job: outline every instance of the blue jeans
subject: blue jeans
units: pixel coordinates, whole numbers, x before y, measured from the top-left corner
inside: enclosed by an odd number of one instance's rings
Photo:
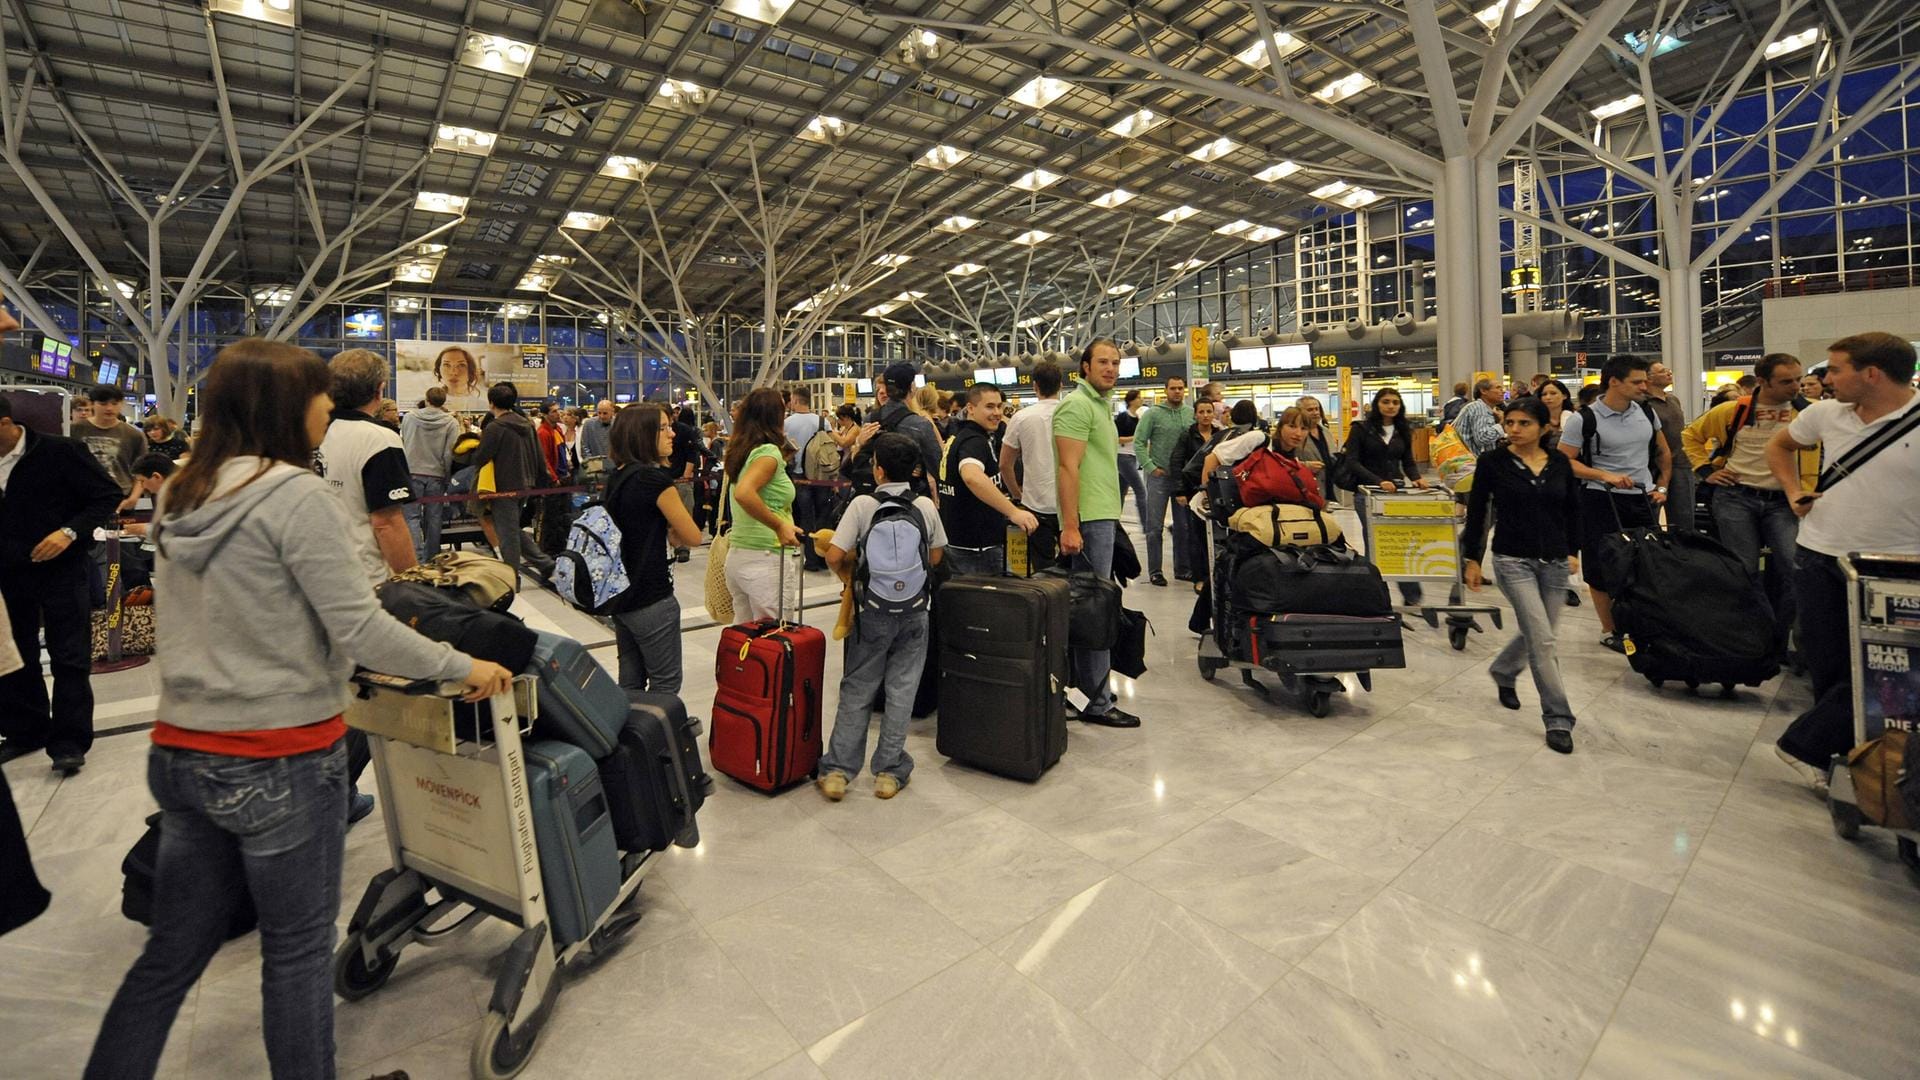
[[[1162,573],[1161,535],[1166,525],[1169,506],[1177,513],[1186,511],[1170,501],[1180,493],[1181,479],[1169,473],[1162,476],[1147,475],[1146,480],[1147,495],[1143,523],[1144,539],[1147,551],[1147,571],[1149,575]],[[1176,577],[1187,578],[1193,576],[1187,532],[1176,524],[1172,532],[1173,572]]]
[[[1776,617],[1778,654],[1784,657],[1795,613],[1794,571],[1797,563],[1798,520],[1784,493],[1738,485],[1715,489],[1711,506],[1720,541],[1743,561],[1749,572],[1759,572],[1762,544],[1771,551],[1766,567],[1765,588]]]
[[[422,504],[416,501],[406,503],[403,512],[414,543],[417,558],[424,563],[439,552],[442,527],[446,517],[446,503]],[[447,495],[449,482],[446,478],[412,474],[411,483],[416,499]]]
[[[682,650],[679,601],[670,593],[661,599],[644,607],[612,616],[618,659],[618,681],[623,690],[661,694],[678,694],[682,684]]]
[[[339,904],[347,795],[347,754],[343,739],[327,749],[285,758],[252,759],[154,747],[149,755],[149,785],[163,813],[153,897],[153,922],[145,948],[124,979],[105,1016],[84,1075],[89,1080],[153,1076],[179,1006],[225,938],[237,897],[246,890],[257,908],[261,938],[264,1040],[274,1080],[334,1077],[334,999],[330,967]]]
[[[1072,650],[1070,657],[1075,686],[1087,696],[1088,702],[1082,712],[1094,715],[1104,715],[1115,707],[1116,699],[1109,686],[1110,650]],[[1091,569],[1103,577],[1111,578],[1115,537],[1120,523],[1116,519],[1095,521],[1084,521],[1079,524],[1084,546],[1082,552],[1065,560],[1070,569]]]
[[[1544,724],[1548,730],[1571,730],[1575,723],[1564,688],[1557,659],[1555,627],[1564,608],[1569,579],[1568,561],[1491,555],[1494,582],[1512,606],[1519,633],[1504,646],[1489,669],[1497,686],[1513,687],[1524,667],[1530,667],[1540,699]]]
[[[953,575],[1000,576],[1005,572],[1006,557],[1004,545],[973,549],[958,547],[950,544],[944,549],[943,564]]]
[[[1130,490],[1135,497],[1136,509],[1143,531],[1145,528],[1146,505],[1148,498],[1143,478],[1137,458],[1132,454],[1119,454],[1117,457],[1123,509],[1126,496]]]
[[[929,616],[925,611],[903,614],[859,611],[850,636],[831,738],[819,765],[821,775],[834,770],[851,778],[860,774],[871,718],[871,704],[884,684],[886,700],[879,738],[870,764],[875,774],[889,774],[905,786],[915,763],[904,747],[912,710],[928,653]]]

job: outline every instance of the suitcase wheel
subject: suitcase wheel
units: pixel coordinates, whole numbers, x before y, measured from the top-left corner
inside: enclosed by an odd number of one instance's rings
[[[1331,695],[1329,691],[1311,691],[1306,697],[1306,705],[1310,714],[1316,718],[1325,717],[1329,711]]]
[[[1720,696],[1724,699],[1733,700],[1736,696],[1736,688],[1735,684],[1730,682],[1721,684],[1721,692]]]
[[[1227,662],[1223,659],[1215,659],[1202,656],[1198,658],[1199,672],[1203,680],[1211,682]]]
[[[1864,822],[1864,816],[1856,805],[1837,801],[1830,801],[1830,813],[1836,834],[1842,839],[1853,840],[1859,836]]]
[[[1452,648],[1457,651],[1464,651],[1470,627],[1456,624],[1449,627],[1448,632],[1448,639]]]

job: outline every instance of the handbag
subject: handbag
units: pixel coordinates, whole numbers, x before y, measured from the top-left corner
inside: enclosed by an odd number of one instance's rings
[[[705,605],[712,620],[723,627],[734,624],[734,612],[730,591],[726,583],[725,570],[730,547],[731,515],[729,511],[730,499],[727,481],[723,479],[716,508],[716,524],[714,538],[710,545],[704,583]]]
[[[1903,777],[1909,772],[1905,759],[1905,751],[1910,743],[1908,731],[1890,730],[1881,736],[1855,748],[1848,754],[1848,765],[1859,810],[1868,821],[1889,828],[1908,829],[1913,828],[1903,794]]]
[[[1118,584],[1088,569],[1072,570],[1058,565],[1041,570],[1038,576],[1052,576],[1066,580],[1070,588],[1070,604],[1068,634],[1068,648],[1091,651],[1112,650],[1118,633],[1121,616],[1121,589]]]
[[[1268,547],[1282,546],[1328,544],[1342,539],[1341,528],[1326,511],[1296,504],[1272,504],[1266,506],[1242,508],[1231,515],[1228,526],[1232,531],[1254,537]]]
[[[445,552],[424,563],[394,574],[392,580],[418,582],[455,594],[473,606],[496,611],[504,611],[511,607],[518,585],[516,571],[500,560],[466,552]]]
[[[1110,664],[1112,670],[1130,678],[1140,678],[1146,671],[1146,637],[1151,628],[1150,620],[1141,612],[1122,607],[1115,643],[1111,651]]]
[[[490,461],[478,468],[474,483],[473,491],[478,494],[489,494],[497,491],[495,468],[494,463]]]
[[[1260,506],[1275,503],[1292,503],[1324,509],[1325,499],[1312,472],[1296,459],[1288,458],[1264,446],[1254,450],[1230,471],[1239,485],[1240,502],[1246,506]]]

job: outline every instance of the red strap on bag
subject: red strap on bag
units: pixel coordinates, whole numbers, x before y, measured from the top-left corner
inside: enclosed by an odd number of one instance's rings
[[[1256,449],[1234,467],[1232,474],[1239,486],[1240,503],[1244,506],[1259,506],[1277,503],[1289,503],[1323,509],[1326,503],[1315,477],[1304,464],[1262,447]]]

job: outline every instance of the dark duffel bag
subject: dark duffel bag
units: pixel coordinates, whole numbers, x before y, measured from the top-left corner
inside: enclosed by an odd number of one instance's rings
[[[471,606],[453,594],[419,582],[388,581],[375,590],[385,611],[426,637],[443,642],[472,657],[491,661],[516,672],[525,670],[532,661],[537,643],[537,633],[513,616]]]
[[[156,812],[146,818],[147,829],[122,860],[123,888],[121,910],[125,917],[143,925],[151,925],[153,917],[153,895],[161,837],[163,814]],[[226,940],[232,940],[253,931],[258,926],[258,916],[253,899],[244,880],[238,880],[233,898],[233,906],[225,933]]]
[[[1112,649],[1119,631],[1122,590],[1118,584],[1089,570],[1069,570],[1059,565],[1042,570],[1036,577],[1065,580],[1069,585],[1071,597],[1069,613],[1068,644],[1070,649],[1099,651]]]
[[[1759,685],[1779,672],[1775,616],[1759,581],[1731,551],[1713,539],[1695,534],[1653,530],[1625,530],[1608,538],[1615,563],[1610,573],[1614,619],[1632,669],[1656,684],[1670,680],[1690,684]]]
[[[1345,546],[1322,545],[1302,548],[1264,548],[1236,554],[1232,603],[1237,611],[1259,614],[1295,614],[1382,617],[1392,615],[1390,594],[1376,567]]]

